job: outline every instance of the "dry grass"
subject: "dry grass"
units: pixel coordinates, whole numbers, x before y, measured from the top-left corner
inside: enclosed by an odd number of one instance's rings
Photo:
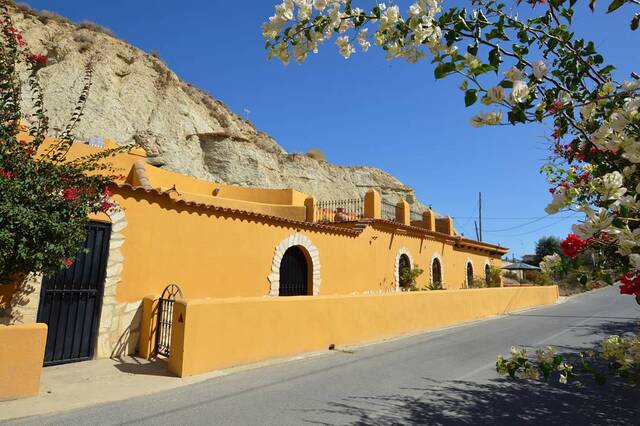
[[[319,161],[326,161],[326,157],[323,151],[318,148],[311,148],[313,149],[309,149],[306,155],[309,157]]]
[[[82,21],[78,24],[78,28],[91,30],[92,31],[99,32],[108,35],[112,37],[115,37],[114,33],[108,28],[91,21],[85,20],[83,21]]]

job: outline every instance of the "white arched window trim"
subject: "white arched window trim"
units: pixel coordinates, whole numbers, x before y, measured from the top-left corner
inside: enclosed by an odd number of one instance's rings
[[[303,248],[307,251],[311,263],[313,290],[313,295],[318,295],[321,283],[320,266],[319,251],[313,244],[309,238],[304,235],[295,233],[289,236],[279,242],[275,249],[272,264],[272,268],[268,278],[270,285],[269,296],[279,296],[280,282],[280,265],[283,256],[287,249],[298,246]]]
[[[403,254],[409,258],[410,266],[412,268],[416,267],[412,257],[410,253],[406,247],[401,247],[396,254],[394,271],[394,275],[395,287],[396,291],[400,291],[400,282],[399,277],[400,259]]]

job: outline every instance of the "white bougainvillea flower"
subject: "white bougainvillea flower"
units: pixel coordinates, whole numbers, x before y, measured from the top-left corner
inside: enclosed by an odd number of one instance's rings
[[[635,253],[631,253],[630,255],[629,253],[629,259],[631,266],[637,270],[640,269],[640,254]]]
[[[524,102],[528,97],[530,91],[528,85],[524,81],[520,80],[513,81],[513,87],[510,95],[510,99],[512,103],[519,103]]]
[[[534,75],[536,79],[540,80],[546,75],[547,71],[547,66],[543,60],[540,60],[532,65],[533,71],[533,75]]]
[[[500,86],[494,86],[487,91],[487,95],[489,99],[490,99],[492,103],[497,103],[503,100],[504,98],[504,88]]]
[[[558,212],[562,209],[569,205],[571,201],[571,197],[568,189],[559,187],[555,191],[551,202],[545,209],[546,214],[554,214]]]
[[[586,120],[590,119],[597,106],[595,103],[588,103],[580,107],[580,112],[582,116],[582,118]]]
[[[367,52],[371,45],[371,44],[368,39],[368,28],[364,28],[366,29],[361,30],[357,38],[358,43],[363,52]]]
[[[471,117],[470,124],[474,127],[479,128],[488,125],[496,125],[501,123],[503,117],[503,113],[499,111],[493,111],[495,112],[484,113]]]
[[[624,177],[620,172],[614,171],[606,174],[599,179],[597,187],[600,194],[600,198],[602,201],[611,200],[619,200],[622,196],[626,194],[627,190],[624,186]]]
[[[519,69],[515,67],[512,67],[512,68],[508,70],[504,73],[506,78],[511,81],[513,82],[522,80],[524,77],[524,73]]]
[[[355,49],[351,44],[348,36],[341,36],[336,39],[336,43],[339,47],[340,54],[346,59],[348,59],[351,55],[351,54],[355,53]]]

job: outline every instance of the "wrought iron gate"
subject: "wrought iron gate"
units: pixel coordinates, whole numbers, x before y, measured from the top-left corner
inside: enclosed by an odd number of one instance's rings
[[[111,225],[104,223],[92,222],[87,225],[87,237],[73,265],[67,269],[63,269],[53,276],[43,278],[37,320],[48,325],[48,330],[44,361],[45,366],[93,359],[101,309]]]
[[[299,247],[290,247],[282,257],[280,267],[280,279],[279,296],[295,296],[308,294],[308,285],[307,260],[305,255]]]
[[[164,289],[158,304],[158,312],[156,336],[156,354],[162,355],[168,357],[170,353],[173,306],[178,295],[181,300],[184,296],[180,288],[176,284],[171,284]]]

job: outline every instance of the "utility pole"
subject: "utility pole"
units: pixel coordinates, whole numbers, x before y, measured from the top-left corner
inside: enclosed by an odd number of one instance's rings
[[[479,193],[479,241],[483,241],[482,228],[482,195],[480,191]]]
[[[478,230],[478,225],[477,221],[474,221],[476,237],[476,240],[480,241]]]

